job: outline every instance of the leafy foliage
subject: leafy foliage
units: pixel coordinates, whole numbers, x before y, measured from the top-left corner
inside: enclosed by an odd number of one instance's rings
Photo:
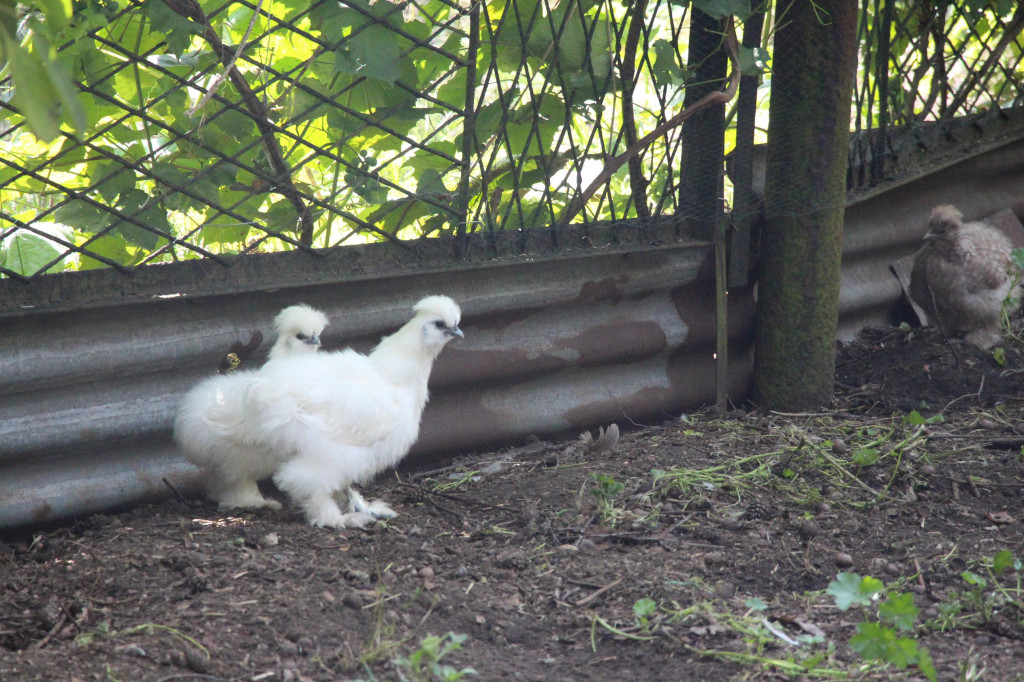
[[[469,636],[449,632],[444,636],[429,635],[423,638],[418,649],[407,657],[399,657],[393,662],[402,681],[417,682],[454,682],[468,675],[475,675],[476,671],[471,668],[456,669],[452,666],[442,663],[441,659],[451,652],[459,649]]]
[[[835,580],[831,582],[825,592],[833,597],[837,606],[842,610],[848,610],[852,605],[869,606],[873,601],[884,589],[884,585],[881,581],[870,576],[861,577],[854,573],[840,572]]]
[[[855,573],[840,572],[827,588],[826,593],[833,597],[838,608],[844,611],[855,605],[865,610],[865,620],[856,626],[856,634],[849,639],[849,646],[865,660],[892,664],[902,670],[913,664],[931,681],[935,682],[937,676],[932,659],[927,649],[919,646],[917,642],[910,634],[917,622],[919,611],[914,602],[913,594],[903,593],[889,595],[878,604],[875,620],[870,619],[868,608],[875,604],[884,594],[886,589],[883,582],[870,576],[862,577]]]
[[[225,0],[76,1],[36,0],[20,25],[12,9],[3,15],[8,38],[19,31],[30,38],[12,52],[10,40],[0,42],[11,64],[15,97],[10,107],[0,106],[0,153],[16,161],[0,167],[0,234],[1,274],[30,276],[47,268],[81,268],[161,262],[214,255],[540,226],[552,223],[608,155],[623,151],[621,61],[631,58],[640,77],[631,87],[639,133],[654,127],[679,101],[688,73],[681,51],[686,4],[652,2],[643,25],[658,54],[653,64],[642,54],[623,55],[623,33],[629,22],[628,7],[591,0],[495,0],[470,6],[445,0],[429,0],[411,5],[352,0],[311,3],[277,0],[254,7]],[[648,195],[669,211],[674,205],[672,161],[679,141],[668,137],[644,154],[645,175],[654,183]],[[637,214],[627,176],[622,172],[585,209],[584,220],[615,219]],[[43,259],[45,235],[13,233],[39,221],[59,225],[86,257],[59,259],[68,249],[55,241]],[[749,11],[750,0],[732,0],[714,11]],[[81,83],[80,99],[62,84]]]

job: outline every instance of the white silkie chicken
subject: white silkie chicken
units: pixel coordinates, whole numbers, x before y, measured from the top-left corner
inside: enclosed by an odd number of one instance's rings
[[[427,382],[435,358],[451,339],[464,336],[459,327],[461,313],[457,304],[445,296],[430,296],[417,303],[413,319],[378,345],[368,356],[349,351],[276,357],[257,372],[240,373],[245,379],[232,386],[205,382],[188,394],[176,420],[175,435],[187,458],[210,472],[213,496],[223,506],[251,507],[274,506],[260,494],[255,481],[268,476],[302,508],[311,525],[333,527],[361,527],[380,517],[395,516],[384,502],[367,503],[349,487],[399,463],[418,437],[421,415],[428,398]],[[343,513],[334,496],[349,492],[348,512]]]
[[[276,342],[269,352],[268,361],[291,355],[299,355],[315,353],[321,346],[320,336],[328,323],[326,315],[320,311],[305,305],[300,304],[286,307],[275,317],[274,326],[277,336]]]
[[[246,458],[245,451],[230,449],[224,438],[243,428],[246,418],[244,402],[239,398],[252,389],[259,373],[254,371],[236,371],[208,378],[187,394],[177,414],[174,427],[174,436],[189,462],[207,469],[210,476],[206,481],[208,494],[223,507],[280,508],[280,502],[264,498],[258,489],[257,482],[246,475],[243,466],[225,470],[216,463]],[[316,354],[320,346],[320,337],[329,320],[322,311],[300,304],[284,308],[275,318],[273,324],[278,337],[268,354],[268,362],[286,357]]]

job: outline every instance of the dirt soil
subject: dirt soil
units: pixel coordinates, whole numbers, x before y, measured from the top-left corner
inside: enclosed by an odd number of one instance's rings
[[[813,414],[782,414],[750,409],[682,415],[652,427],[625,423],[617,446],[535,440],[503,451],[465,455],[434,471],[407,469],[383,478],[364,492],[390,501],[401,516],[364,532],[309,528],[295,510],[223,513],[207,503],[175,501],[6,536],[0,547],[0,680],[455,680],[467,668],[466,680],[574,680],[927,679],[915,653],[928,648],[939,679],[1024,680],[1024,569],[1024,464],[1024,356],[1018,343],[1007,343],[1001,359],[926,332],[872,331],[839,350],[836,397],[829,409]],[[841,611],[828,587],[841,571],[878,579],[885,587],[877,599]],[[902,609],[906,630],[892,627]]]

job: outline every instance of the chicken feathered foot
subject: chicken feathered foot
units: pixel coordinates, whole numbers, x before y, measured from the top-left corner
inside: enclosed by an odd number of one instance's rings
[[[390,519],[398,516],[398,513],[393,510],[386,502],[378,499],[368,503],[363,496],[353,488],[349,487],[347,491],[348,499],[348,509],[350,513],[361,513],[366,514],[376,519]]]
[[[361,512],[343,513],[330,495],[317,495],[297,500],[310,524],[316,527],[339,528],[364,528],[377,520],[368,514]]]
[[[282,505],[278,501],[265,498],[259,490],[255,480],[246,480],[224,481],[215,475],[211,487],[210,496],[218,502],[218,506],[225,509],[236,508],[259,509],[259,508],[280,509]]]
[[[975,330],[966,334],[964,338],[966,342],[974,345],[981,350],[988,350],[1000,342],[1002,335],[1001,329],[997,327],[995,328],[984,328]]]

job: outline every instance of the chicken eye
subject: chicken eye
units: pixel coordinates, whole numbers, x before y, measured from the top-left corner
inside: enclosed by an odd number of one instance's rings
[[[434,322],[434,326],[439,329],[444,329],[446,326],[443,320],[438,320]]]
[[[300,333],[296,333],[296,338],[301,341],[305,341],[308,338],[306,334]]]

